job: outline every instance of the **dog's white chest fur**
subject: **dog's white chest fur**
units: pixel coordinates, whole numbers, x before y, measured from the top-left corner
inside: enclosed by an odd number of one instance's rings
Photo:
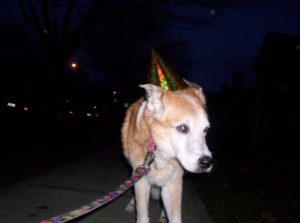
[[[162,187],[167,185],[172,179],[172,178],[177,177],[183,174],[183,170],[181,166],[178,161],[174,159],[172,160],[167,161],[163,160],[158,157],[157,158],[158,154],[156,154],[156,160],[151,167],[151,171],[150,172],[147,176],[148,179],[150,184],[155,186]]]

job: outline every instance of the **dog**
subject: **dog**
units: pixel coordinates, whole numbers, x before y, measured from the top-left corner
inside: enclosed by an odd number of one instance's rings
[[[127,110],[121,131],[121,138],[123,149],[123,153],[134,170],[143,163],[147,150],[147,144],[149,137],[153,138],[156,147],[155,154],[155,161],[151,164],[151,168],[150,172],[136,183],[134,188],[135,194],[135,199],[131,200],[126,209],[130,211],[136,210],[136,223],[149,223],[148,208],[149,198],[152,191],[159,191],[154,188],[160,188],[159,192],[164,206],[159,222],[181,223],[181,207],[183,176],[184,169],[190,172],[197,173],[210,172],[213,166],[212,159],[212,155],[206,143],[206,135],[210,125],[206,109],[206,101],[202,88],[195,84],[184,80],[188,84],[188,88],[175,91],[166,90],[158,86],[150,84],[141,85],[139,86],[145,89],[146,97],[141,98],[131,105]]]

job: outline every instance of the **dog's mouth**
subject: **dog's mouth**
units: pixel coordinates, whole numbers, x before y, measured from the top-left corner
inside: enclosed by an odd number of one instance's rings
[[[197,173],[210,173],[213,169],[213,163],[210,167],[206,168],[202,169],[204,168],[198,167],[198,169],[194,172]]]
[[[210,166],[204,168],[198,165],[197,164],[195,169],[195,167],[193,168],[185,166],[182,164],[181,164],[183,168],[189,172],[198,174],[203,173],[209,173],[213,170],[214,166],[212,163]]]
[[[213,159],[211,155],[194,156],[194,154],[189,154],[183,153],[178,156],[177,155],[177,159],[184,169],[189,172],[194,173],[208,173],[212,171],[213,167]]]
[[[207,173],[211,172],[211,171],[213,168],[213,158],[210,156],[205,156],[201,157],[198,161],[198,170],[197,172],[201,173],[205,172]]]
[[[206,156],[200,159],[199,159],[196,165],[195,164],[193,169],[190,165],[188,169],[188,166],[184,167],[187,171],[194,173],[209,173],[213,170],[214,164],[213,166],[213,161],[212,157],[206,157]]]

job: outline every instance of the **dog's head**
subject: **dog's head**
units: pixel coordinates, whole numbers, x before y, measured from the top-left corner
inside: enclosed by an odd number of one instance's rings
[[[212,168],[212,155],[207,146],[206,141],[206,136],[209,126],[210,126],[205,108],[205,98],[201,88],[194,84],[187,82],[189,84],[189,88],[182,90],[172,91],[168,91],[152,84],[141,85],[146,91],[147,99],[145,107],[148,123],[158,150],[165,159],[171,159],[176,158],[186,170],[197,173],[204,172],[209,172]]]

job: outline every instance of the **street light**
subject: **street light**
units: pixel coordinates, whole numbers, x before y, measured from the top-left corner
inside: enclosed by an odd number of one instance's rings
[[[78,72],[78,63],[75,61],[70,61],[68,66],[70,66],[68,68],[71,75],[76,75]]]
[[[29,107],[28,106],[24,106],[23,109],[24,112],[28,112],[29,111]]]
[[[77,69],[78,68],[78,64],[76,62],[72,62],[70,65],[73,70]]]

